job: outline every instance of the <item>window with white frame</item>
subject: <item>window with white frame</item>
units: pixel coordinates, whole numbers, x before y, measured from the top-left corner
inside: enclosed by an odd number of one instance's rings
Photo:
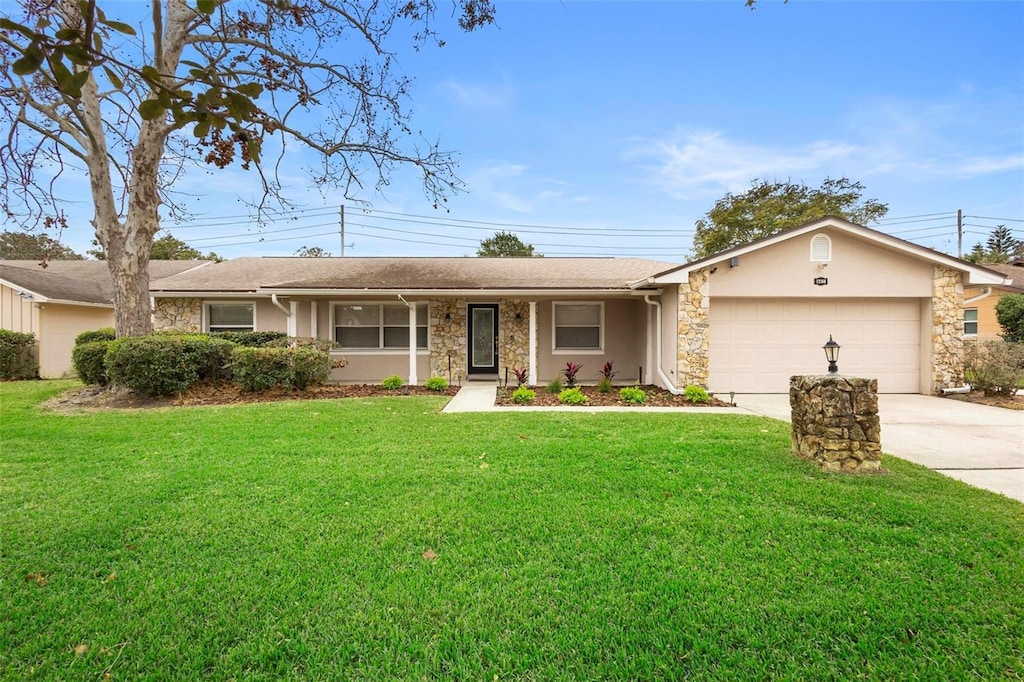
[[[559,303],[554,304],[554,350],[601,350],[603,341],[603,304],[585,302]]]
[[[970,308],[963,311],[963,333],[966,335],[976,335],[978,332],[978,312],[977,308]]]
[[[206,322],[207,332],[254,331],[254,305],[250,303],[206,303]]]
[[[409,308],[404,304],[360,303],[336,304],[334,310],[335,330],[334,339],[342,348],[351,350],[408,349],[410,344],[409,321]],[[416,303],[416,348],[426,350],[428,337],[428,303]]]

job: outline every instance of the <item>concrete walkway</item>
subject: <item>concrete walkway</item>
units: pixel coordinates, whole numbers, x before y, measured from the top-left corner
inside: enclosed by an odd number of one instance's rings
[[[883,452],[923,465],[974,486],[996,492],[1024,502],[1024,412],[922,395],[883,395],[878,396]],[[445,407],[443,412],[552,411],[634,411],[638,408],[621,407],[501,407],[494,404],[496,382],[466,384]],[[685,412],[727,414],[752,414],[790,421],[789,397],[785,394],[736,395],[736,408],[642,408],[646,412]]]
[[[993,491],[1024,502],[1024,412],[929,396],[883,394],[878,397],[883,452],[923,465],[977,487]],[[737,405],[751,413],[789,421],[790,411],[788,394],[737,395],[735,399]]]

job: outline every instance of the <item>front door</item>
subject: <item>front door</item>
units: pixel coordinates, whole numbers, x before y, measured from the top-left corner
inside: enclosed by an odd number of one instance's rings
[[[467,308],[469,320],[468,331],[469,335],[468,352],[468,374],[498,374],[498,304],[468,304]]]

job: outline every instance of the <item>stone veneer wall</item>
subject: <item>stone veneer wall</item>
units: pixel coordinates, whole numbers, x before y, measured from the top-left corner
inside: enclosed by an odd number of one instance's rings
[[[430,375],[443,377],[454,383],[465,378],[467,367],[467,305],[465,298],[449,298],[429,300],[430,317],[429,322],[430,346]],[[450,321],[445,320],[446,313],[451,315]],[[451,359],[451,372],[449,375],[449,355]]]
[[[814,460],[823,469],[829,471],[874,471],[879,469],[881,464],[880,429],[877,398],[877,380],[842,376],[836,374],[820,376],[793,376],[790,381],[791,429],[792,450],[799,456]]]
[[[935,265],[933,275],[932,312],[932,392],[938,392],[943,388],[963,385],[963,371],[964,357],[962,312],[963,304],[963,294],[962,275],[959,271],[939,265]]]
[[[709,283],[710,275],[707,267],[689,273],[688,282],[679,284],[678,299],[678,350],[676,383],[679,388],[692,384],[707,388],[709,379],[710,325],[709,318]]]
[[[188,332],[202,332],[202,301],[198,298],[156,298],[153,313],[153,330],[178,330]]]
[[[529,302],[516,299],[500,299],[499,304],[499,337],[498,341],[499,353],[499,372],[503,372],[507,367],[509,376],[509,383],[515,384],[513,369],[529,367]],[[520,319],[516,320],[516,314],[520,314]],[[500,378],[504,381],[504,374]]]

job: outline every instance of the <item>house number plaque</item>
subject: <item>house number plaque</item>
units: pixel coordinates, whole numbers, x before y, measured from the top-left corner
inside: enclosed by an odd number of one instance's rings
[[[828,279],[825,277],[818,277],[814,278],[814,284],[818,286],[824,286],[828,284]]]

